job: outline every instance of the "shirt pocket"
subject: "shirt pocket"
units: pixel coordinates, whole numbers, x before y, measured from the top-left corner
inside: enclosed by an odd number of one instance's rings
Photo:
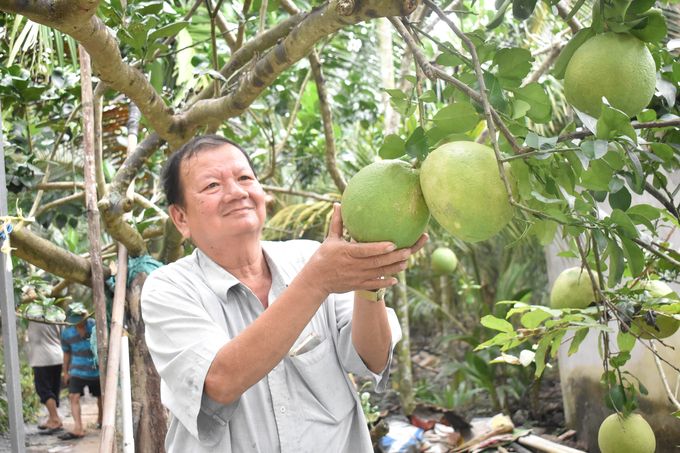
[[[345,371],[341,368],[331,338],[325,338],[321,343],[311,350],[302,354],[288,358],[300,378],[300,385],[294,386],[294,391],[300,401],[303,412],[302,416],[309,419],[331,423],[336,423],[344,419],[355,406],[354,396],[348,384]]]

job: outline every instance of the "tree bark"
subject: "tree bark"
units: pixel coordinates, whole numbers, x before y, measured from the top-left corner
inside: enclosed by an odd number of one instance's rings
[[[398,380],[397,385],[399,392],[399,397],[403,412],[407,415],[412,414],[415,407],[415,398],[413,390],[413,382],[412,363],[410,349],[410,329],[408,307],[408,299],[406,289],[406,275],[405,271],[401,271],[398,275],[399,283],[393,288],[394,304],[400,324],[402,332],[402,340],[397,344],[396,349],[398,361]]]
[[[127,329],[130,341],[132,394],[134,421],[135,443],[136,451],[140,453],[164,453],[164,443],[167,426],[167,412],[160,400],[160,378],[153,364],[144,339],[145,328],[141,314],[141,290],[148,274],[140,273],[129,284],[127,292],[127,309],[126,313]]]
[[[106,302],[100,244],[101,239],[100,220],[99,212],[97,208],[97,200],[95,174],[95,151],[94,110],[90,60],[88,53],[82,46],[78,46],[80,66],[83,127],[84,170],[85,193],[88,229],[88,237],[90,244],[90,256],[92,284],[92,297],[94,306],[96,325],[98,358],[101,388],[106,389],[106,376],[108,336]]]
[[[309,58],[310,65],[315,81],[319,100],[326,147],[325,157],[327,169],[340,193],[344,192],[347,183],[338,167],[337,167],[335,138],[333,130],[333,118],[331,106],[331,100],[328,93],[319,57],[316,51],[311,51]]]
[[[24,228],[15,230],[12,234],[12,245],[16,247],[13,255],[47,272],[73,282],[90,287],[92,278],[90,264],[88,260],[55,245],[49,241]],[[108,278],[109,273],[108,269],[104,269],[104,277]]]

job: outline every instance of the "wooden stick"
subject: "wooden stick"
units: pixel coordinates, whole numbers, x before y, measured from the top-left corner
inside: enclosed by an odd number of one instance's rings
[[[96,320],[97,346],[98,353],[101,388],[105,389],[105,378],[108,337],[107,325],[106,302],[104,291],[103,267],[100,252],[101,233],[100,228],[100,217],[97,202],[95,175],[94,122],[94,110],[90,56],[80,44],[78,48],[80,63],[83,129],[84,166],[85,194],[88,223],[88,238],[90,243],[91,273],[92,290]]]
[[[121,337],[123,330],[123,321],[127,281],[127,251],[123,244],[119,244],[118,251],[118,265],[112,310],[111,331],[107,367],[106,386],[104,394],[102,429],[99,453],[109,453],[113,451],[113,445],[115,430],[115,418],[119,370]]]
[[[519,443],[526,446],[537,449],[542,452],[549,453],[588,453],[581,450],[574,449],[566,446],[555,443],[536,435],[530,434],[532,435],[521,437],[516,441]]]

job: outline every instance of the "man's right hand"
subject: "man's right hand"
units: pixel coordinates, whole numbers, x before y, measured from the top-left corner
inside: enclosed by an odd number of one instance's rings
[[[420,249],[427,239],[425,235],[413,247],[395,250],[395,245],[389,242],[363,243],[349,242],[342,237],[343,224],[340,209],[340,204],[335,203],[328,235],[326,239],[302,270],[301,275],[309,287],[320,290],[324,299],[329,293],[342,293],[357,290],[371,290],[389,287],[397,283],[397,279],[391,276],[405,269],[407,265],[408,258],[416,251]]]
[[[65,386],[67,386],[69,382],[70,378],[70,374],[68,372],[64,372],[63,375],[63,382]]]

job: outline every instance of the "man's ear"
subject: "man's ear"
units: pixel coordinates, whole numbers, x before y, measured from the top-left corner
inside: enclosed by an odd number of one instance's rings
[[[168,207],[169,214],[172,220],[180,234],[186,239],[190,238],[190,231],[187,218],[184,209],[180,206],[176,204],[173,204]]]

